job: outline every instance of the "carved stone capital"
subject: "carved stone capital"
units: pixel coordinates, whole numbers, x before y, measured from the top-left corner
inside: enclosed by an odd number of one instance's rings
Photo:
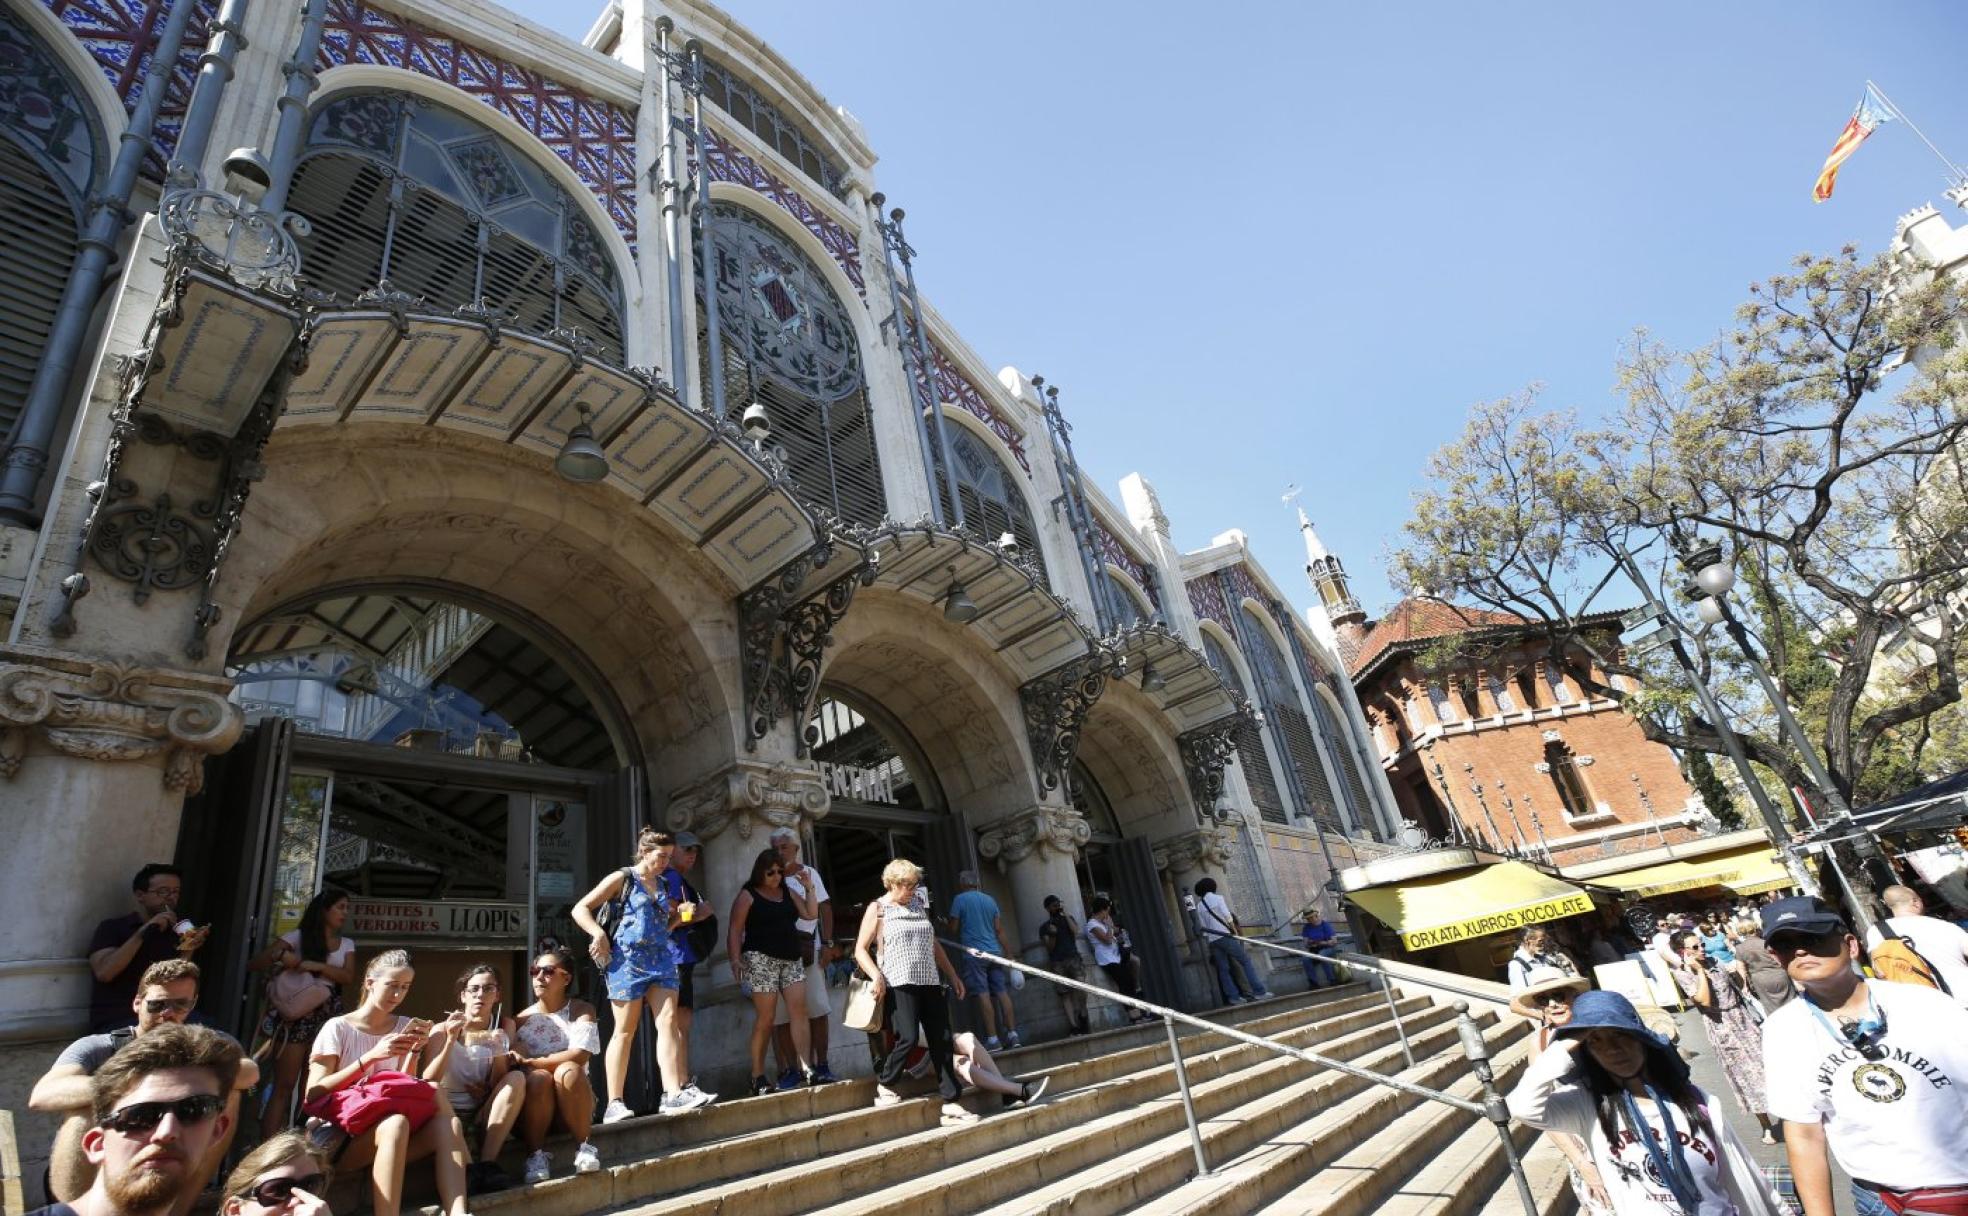
[[[1205,828],[1192,831],[1155,843],[1151,852],[1157,870],[1178,873],[1223,869],[1229,863],[1230,847],[1227,835],[1219,830]]]
[[[791,762],[766,762],[740,759],[730,767],[672,795],[666,810],[666,822],[672,831],[688,830],[707,840],[732,827],[741,839],[749,839],[761,824],[768,832],[782,826],[802,831],[807,824],[826,815],[831,806],[829,791],[816,766]]]
[[[1071,859],[1090,840],[1091,827],[1083,816],[1070,809],[1041,806],[1021,811],[988,825],[979,832],[978,851],[985,859],[995,861],[1001,873],[1033,854],[1051,850]]]
[[[241,711],[225,698],[229,685],[223,680],[174,671],[11,649],[0,649],[0,778],[16,777],[35,742],[63,755],[105,761],[139,761],[164,756],[163,783],[168,790],[191,794],[202,788],[204,757],[230,749],[245,725]]]

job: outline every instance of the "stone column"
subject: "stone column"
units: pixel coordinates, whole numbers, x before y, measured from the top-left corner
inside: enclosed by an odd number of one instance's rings
[[[830,810],[830,796],[816,764],[791,760],[739,759],[728,767],[671,795],[664,818],[670,832],[691,831],[704,841],[696,884],[713,900],[721,917],[727,913],[731,901],[749,878],[753,861],[777,828],[790,827],[809,840],[811,825]]]
[[[1200,828],[1157,842],[1153,851],[1157,869],[1166,871],[1179,893],[1190,891],[1198,880],[1206,876],[1216,878],[1220,886],[1227,886],[1230,846],[1227,834],[1212,828]]]
[[[0,923],[6,926],[0,957],[0,1042],[65,1036],[85,1026],[89,981],[83,950],[98,921],[130,910],[128,879],[144,864],[173,858],[183,797],[201,786],[204,758],[232,747],[244,727],[241,712],[224,698],[231,684],[222,678],[37,650],[0,647],[0,821],[10,825],[0,896]]]
[[[1010,881],[1014,906],[1002,909],[1013,942],[1033,941],[1044,918],[1043,902],[1048,895],[1057,895],[1077,924],[1084,925],[1085,915],[1074,865],[1078,851],[1091,837],[1090,825],[1077,811],[1061,806],[1039,805],[1012,813],[978,830],[978,855],[994,864]]]

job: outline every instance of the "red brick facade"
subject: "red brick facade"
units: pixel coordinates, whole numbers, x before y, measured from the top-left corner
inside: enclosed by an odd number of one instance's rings
[[[1342,639],[1353,655],[1353,679],[1401,813],[1433,836],[1467,839],[1500,849],[1548,850],[1556,864],[1568,865],[1694,838],[1699,833],[1684,819],[1700,805],[1669,748],[1649,741],[1612,699],[1591,695],[1543,654],[1543,640],[1521,635],[1510,618],[1426,600],[1409,600],[1385,618]],[[1460,659],[1443,667],[1423,668],[1424,656],[1446,637],[1473,634]]]

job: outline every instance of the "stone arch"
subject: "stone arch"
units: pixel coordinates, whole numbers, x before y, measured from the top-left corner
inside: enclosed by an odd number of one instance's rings
[[[836,632],[822,680],[866,699],[904,725],[930,769],[949,810],[965,814],[974,826],[1030,805],[1036,782],[1016,686],[995,658],[929,605],[875,588],[863,590]]]
[[[215,592],[221,619],[209,642],[213,656],[224,656],[235,629],[274,608],[353,581],[377,586],[397,579],[462,588],[497,601],[565,640],[602,681],[635,736],[622,751],[645,758],[658,789],[718,770],[739,753],[736,664],[729,660],[737,629],[727,590],[705,560],[675,539],[623,512],[613,490],[562,483],[539,461],[479,439],[439,430],[381,424],[277,431],[264,450],[270,477],[251,499]]]
[[[1110,681],[1104,695],[1090,712],[1081,735],[1078,755],[1113,809],[1123,835],[1165,835],[1197,823],[1178,750],[1164,719],[1147,695],[1123,681]]]
[[[504,214],[485,213],[483,219],[505,230],[493,239],[539,250],[576,269],[558,271],[603,296],[586,307],[586,313],[562,307],[572,299],[559,291],[553,310],[561,325],[580,325],[589,331],[599,330],[606,359],[628,365],[647,361],[647,339],[642,332],[642,276],[623,236],[580,176],[521,125],[459,88],[393,67],[348,65],[323,72],[323,87],[309,108],[309,141],[296,173],[297,196],[312,161],[326,155],[359,161],[385,159],[381,151],[349,140],[317,141],[317,123],[331,108],[364,94],[429,102],[487,134],[570,202],[575,220],[564,227],[568,248],[561,248],[562,232],[553,234],[551,247],[539,234],[508,223]],[[497,272],[522,276],[512,249],[502,258],[480,249],[480,276],[490,288]],[[398,266],[432,258],[423,243],[404,237],[394,252]],[[365,192],[338,203],[337,211],[359,207],[379,211]],[[468,199],[446,199],[475,223],[483,208]],[[618,334],[608,334],[606,321],[596,321],[599,304],[614,310]],[[410,222],[396,216],[416,211],[407,203],[401,207],[381,207],[389,222]],[[445,196],[445,190],[411,174],[433,195]],[[445,163],[440,170],[462,181],[462,168]],[[495,305],[517,305],[492,291],[485,291]],[[444,230],[442,218],[424,221],[426,230]],[[528,198],[523,186],[499,205]],[[538,334],[544,328],[522,316],[522,326]],[[327,231],[318,221],[313,243],[327,239]],[[383,275],[395,278],[394,287],[407,287],[402,275]],[[509,167],[503,171],[509,179],[524,178]],[[614,342],[620,342],[623,354],[614,355]],[[397,152],[390,152],[387,159],[401,159]],[[451,311],[455,298],[440,311]]]

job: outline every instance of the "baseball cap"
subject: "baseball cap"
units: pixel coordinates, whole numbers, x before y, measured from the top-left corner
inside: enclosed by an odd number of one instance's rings
[[[1781,933],[1790,932],[1812,935],[1848,928],[1841,915],[1818,897],[1796,896],[1774,901],[1763,909],[1761,915],[1762,936],[1769,943]]]
[[[690,831],[681,831],[674,834],[675,847],[679,849],[688,848],[697,848],[701,849],[702,845],[700,838]]]

